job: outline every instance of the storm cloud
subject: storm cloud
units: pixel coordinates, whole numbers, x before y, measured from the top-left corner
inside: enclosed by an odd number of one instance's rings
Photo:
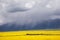
[[[56,18],[55,16],[57,16],[57,14],[59,14],[59,13],[55,13],[58,12],[57,10],[60,10],[60,0],[0,0],[0,25],[3,25],[8,23],[10,25],[15,23],[16,25],[25,25],[25,24],[28,25],[28,24],[32,24],[33,26],[36,25],[39,21],[40,23],[42,22],[45,21]],[[24,8],[24,3],[26,3],[26,2],[34,1],[35,2],[35,5],[31,9],[26,9],[26,8]],[[60,11],[59,11],[60,12]],[[52,18],[53,17],[53,18]]]

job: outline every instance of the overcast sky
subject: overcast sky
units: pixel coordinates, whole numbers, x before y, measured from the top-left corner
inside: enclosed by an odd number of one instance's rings
[[[34,26],[37,22],[43,22],[41,21],[53,19],[60,18],[60,16],[57,15],[60,14],[60,0],[0,0],[0,25],[6,24],[9,23],[16,23],[18,25],[30,24],[31,22]],[[56,13],[57,12],[59,13]]]

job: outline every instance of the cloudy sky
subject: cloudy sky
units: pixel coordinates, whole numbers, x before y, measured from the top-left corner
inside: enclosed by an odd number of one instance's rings
[[[36,23],[40,22],[40,23],[44,21],[52,20],[56,19],[60,19],[60,0],[0,0],[0,25],[9,24],[14,24],[15,23],[17,25],[23,25],[27,24],[25,25],[32,24],[33,26],[36,25]]]

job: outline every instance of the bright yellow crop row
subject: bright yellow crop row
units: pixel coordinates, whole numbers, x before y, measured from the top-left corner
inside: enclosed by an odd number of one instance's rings
[[[60,30],[34,30],[26,31],[28,30],[24,31],[16,31],[4,32],[0,32],[0,40],[60,40]]]

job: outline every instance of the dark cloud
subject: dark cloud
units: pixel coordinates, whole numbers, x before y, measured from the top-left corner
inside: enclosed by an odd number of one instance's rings
[[[38,26],[37,29],[41,27],[42,29],[46,29],[48,26],[46,26],[46,25],[48,25],[48,22],[49,20],[53,20],[51,18],[53,17],[53,15],[57,15],[57,14],[60,14],[60,11],[58,9],[60,9],[59,5],[60,6],[59,2],[58,2],[59,0],[57,1],[57,0],[41,0],[41,3],[39,3],[40,0],[35,0],[36,1],[37,1],[36,3],[32,9],[26,9],[24,7],[19,7],[20,4],[19,4],[19,2],[18,3],[19,5],[16,4],[16,2],[13,2],[11,1],[10,2],[6,0],[5,1],[4,0],[1,2],[0,3],[3,3],[4,5],[3,6],[5,6],[5,7],[1,7],[2,6],[2,4],[0,4],[1,5],[0,8],[2,9],[0,10],[0,22],[2,20],[3,21],[2,25],[0,25],[0,30],[3,30],[3,29],[6,30],[6,29],[9,30],[10,29],[10,30],[14,30],[17,29],[18,30],[19,29],[20,30],[20,29],[34,29],[34,26],[36,30],[36,26]],[[49,2],[52,1],[52,3]],[[25,0],[24,2],[26,2]],[[47,21],[47,23],[45,21]],[[45,25],[45,27],[43,27]],[[59,12],[59,13],[56,13]],[[2,18],[4,18],[2,19]],[[55,25],[55,24],[53,23]],[[34,0],[33,0],[34,1]],[[56,2],[57,1],[57,2]],[[22,6],[22,5],[21,5]],[[46,24],[45,23],[46,23]],[[4,27],[5,26],[5,27]]]
[[[19,8],[13,8],[6,11],[10,13],[20,12],[24,12],[29,10],[30,9],[26,9],[22,8],[23,9]]]

